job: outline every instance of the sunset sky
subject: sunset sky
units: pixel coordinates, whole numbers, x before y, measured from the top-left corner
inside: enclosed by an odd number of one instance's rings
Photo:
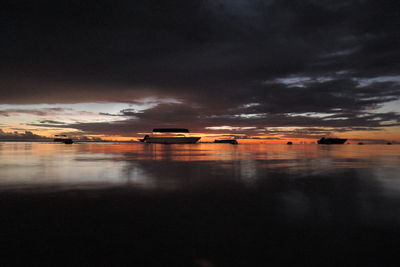
[[[24,1],[14,0],[2,5],[0,11],[0,140],[9,139],[18,131],[19,137],[28,139],[64,133],[73,136],[97,137],[110,140],[130,140],[142,136],[154,128],[171,127],[189,128],[192,133],[208,136],[210,140],[220,135],[234,136],[248,142],[311,142],[323,136],[344,137],[354,141],[377,142],[400,142],[400,9],[398,1],[352,0],[281,0],[190,0],[104,1],[50,0]]]

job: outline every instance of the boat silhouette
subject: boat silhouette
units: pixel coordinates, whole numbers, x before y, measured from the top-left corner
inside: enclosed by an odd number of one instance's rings
[[[72,144],[73,142],[74,141],[70,138],[69,138],[65,135],[55,135],[55,138],[53,140],[54,142],[58,142],[66,144]]]
[[[322,137],[321,139],[316,142],[319,144],[344,144],[347,140],[348,139],[334,138],[328,138]]]
[[[217,139],[219,140],[214,140],[214,143],[223,143],[234,144],[238,144],[237,140],[233,139]]]
[[[200,139],[202,137],[198,137],[186,136],[186,134],[189,134],[189,130],[184,128],[156,128],[154,129],[153,130],[153,135],[145,135],[144,138],[139,140],[140,141],[146,143],[172,144],[192,144],[197,143]],[[161,136],[157,135],[157,134],[162,133],[166,134],[167,135]],[[168,135],[168,133],[172,134],[173,135]]]

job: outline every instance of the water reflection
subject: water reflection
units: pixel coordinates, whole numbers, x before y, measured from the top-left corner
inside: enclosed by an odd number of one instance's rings
[[[71,146],[60,144],[20,143],[1,143],[0,150],[0,163],[1,169],[0,184],[10,187],[20,185],[61,184],[127,184],[140,186],[144,188],[182,188],[204,183],[213,183],[220,180],[227,182],[234,182],[239,181],[246,185],[256,184],[260,180],[266,179],[278,173],[282,175],[288,175],[294,178],[335,174],[341,169],[367,169],[369,178],[383,179],[381,173],[391,184],[390,188],[397,188],[392,184],[397,184],[397,172],[400,161],[399,146],[381,146],[377,145],[355,146],[333,146],[299,145],[290,146],[280,145],[244,145],[236,146],[221,144],[175,145],[141,144],[75,144]]]
[[[389,200],[397,199],[400,195],[400,158],[398,146],[328,146],[306,145],[291,146],[279,145],[241,145],[237,146],[216,144],[183,145],[133,144],[76,144],[69,146],[60,144],[18,143],[3,143],[0,148],[0,161],[1,167],[0,182],[2,190],[29,189],[48,186],[61,188],[100,188],[120,186],[145,190],[174,191],[213,190],[236,187],[242,190],[251,190],[271,197],[266,201],[275,204],[290,219],[336,220],[345,217],[347,221],[355,214],[357,219],[371,219],[387,205]],[[346,211],[342,216],[335,214],[337,207]],[[374,216],[365,215],[372,209]],[[385,213],[382,218],[386,217],[391,213]],[[262,203],[266,199],[259,199]]]
[[[69,260],[71,252],[80,260],[92,254],[95,261],[111,266],[124,266],[139,258],[159,266],[192,266],[194,262],[207,262],[216,266],[280,266],[284,265],[327,266],[382,266],[399,256],[395,245],[400,239],[398,227],[400,221],[400,146],[358,145],[328,146],[306,145],[241,145],[207,144],[185,145],[117,144],[78,144],[0,143],[0,184],[2,219],[0,229],[7,229],[0,234],[7,245],[4,251],[14,259],[22,258],[15,255],[35,255],[45,260],[54,255]],[[376,244],[385,249],[376,250]]]

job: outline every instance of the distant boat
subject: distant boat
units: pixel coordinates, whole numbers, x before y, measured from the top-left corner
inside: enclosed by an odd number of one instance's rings
[[[332,138],[326,138],[322,137],[321,139],[316,142],[319,144],[344,144],[347,140],[348,139]]]
[[[221,139],[217,140],[214,140],[214,143],[223,143],[234,144],[238,144],[237,140],[233,139]]]
[[[286,145],[290,145],[294,144],[290,141],[286,143],[288,144]]]
[[[358,145],[363,145],[363,142],[359,142]]]
[[[55,135],[55,138],[53,140],[54,142],[58,142],[66,144],[73,144],[73,140],[70,138],[69,138],[65,135]]]
[[[189,129],[179,128],[155,128],[157,129],[153,129],[153,133],[173,133],[171,134],[182,133],[178,135],[169,136],[145,135],[144,138],[139,140],[140,141],[146,143],[172,144],[192,144],[197,143],[200,139],[202,137],[196,137],[186,136],[184,135],[189,133]]]

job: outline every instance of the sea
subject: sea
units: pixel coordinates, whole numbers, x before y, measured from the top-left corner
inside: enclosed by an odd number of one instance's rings
[[[241,144],[237,145],[205,143],[181,145],[130,143],[85,143],[65,144],[29,142],[1,142],[0,147],[0,261],[1,266],[49,264],[53,265],[140,266],[399,266],[400,258],[400,145],[323,145]]]

